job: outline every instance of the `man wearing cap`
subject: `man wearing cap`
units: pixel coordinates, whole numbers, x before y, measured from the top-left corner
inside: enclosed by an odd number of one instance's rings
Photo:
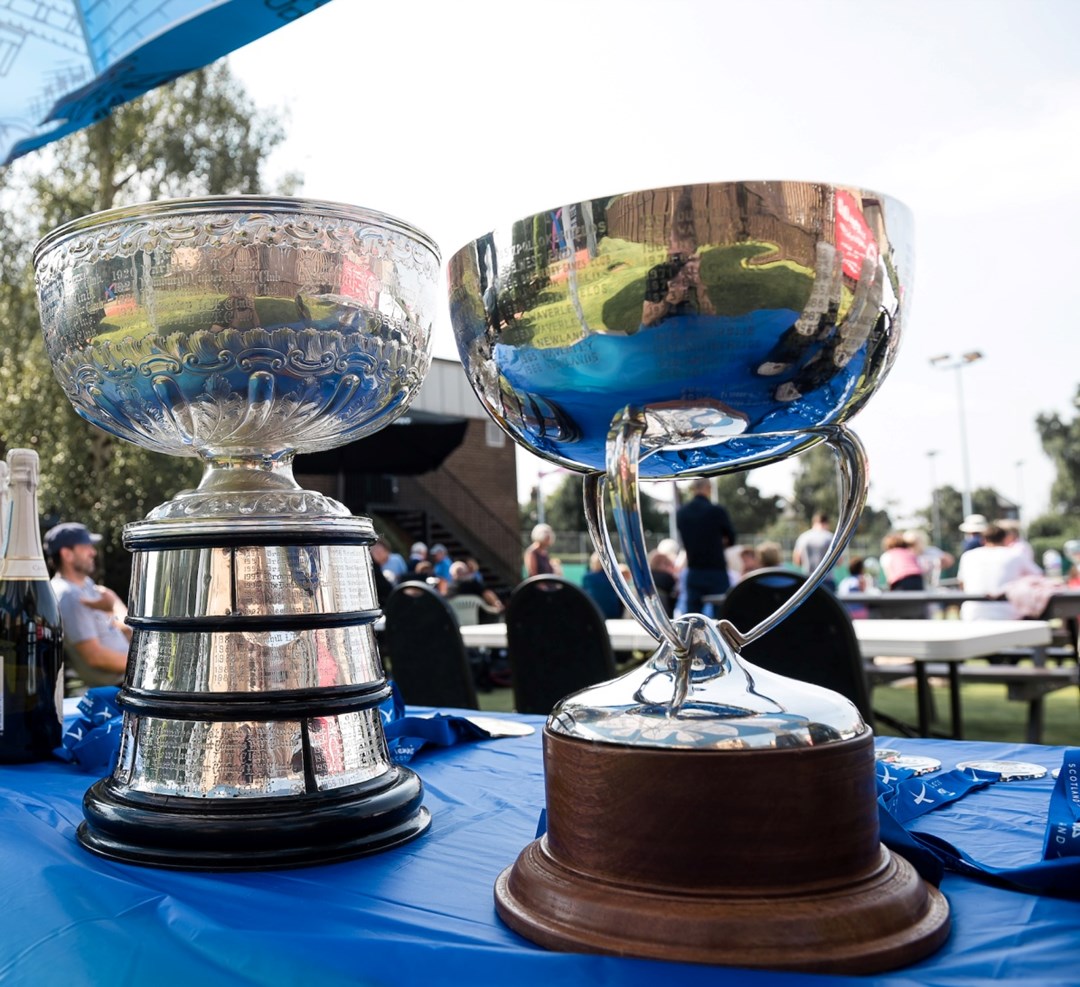
[[[453,560],[451,558],[446,547],[441,544],[437,544],[432,547],[431,552],[430,559],[433,565],[434,573],[436,577],[449,583],[451,580],[451,568]]]
[[[958,528],[965,536],[960,549],[960,555],[971,549],[983,546],[985,542],[983,537],[988,525],[986,517],[980,514],[971,514],[966,516]]]
[[[44,536],[43,548],[55,571],[51,584],[58,599],[64,635],[66,674],[72,685],[72,694],[85,688],[120,684],[126,668],[131,632],[115,615],[122,604],[115,592],[95,583],[92,577],[97,555],[95,545],[101,541],[101,535],[91,533],[83,524],[68,522],[52,527]]]

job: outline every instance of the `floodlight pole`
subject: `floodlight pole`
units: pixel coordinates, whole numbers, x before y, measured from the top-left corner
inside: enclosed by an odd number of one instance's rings
[[[929,460],[931,489],[932,498],[931,539],[932,544],[936,545],[940,544],[941,530],[940,510],[935,471],[935,457],[939,454],[939,450],[928,450],[926,454]]]
[[[965,367],[983,358],[983,354],[978,351],[970,351],[953,360],[950,353],[930,358],[931,365],[943,369],[951,369],[956,371],[956,377],[963,477],[962,504],[963,513],[965,517],[973,513],[972,506],[970,471],[965,413],[961,371]]]

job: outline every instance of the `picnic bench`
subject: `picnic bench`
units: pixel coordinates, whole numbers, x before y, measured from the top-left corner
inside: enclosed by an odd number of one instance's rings
[[[1026,742],[1041,744],[1045,715],[1044,699],[1046,695],[1063,688],[1080,686],[1080,667],[1075,663],[1053,666],[1030,664],[987,664],[964,662],[956,669],[960,682],[998,684],[1007,686],[1007,698],[1012,701],[1026,702],[1028,706]],[[915,662],[892,659],[866,659],[864,662],[869,688],[916,676]],[[927,674],[931,677],[947,677],[950,671],[948,663],[926,663]]]

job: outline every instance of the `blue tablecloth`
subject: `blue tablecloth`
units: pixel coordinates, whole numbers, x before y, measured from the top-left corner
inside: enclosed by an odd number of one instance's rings
[[[538,717],[520,717],[538,727],[532,737],[496,739],[421,752],[411,765],[422,777],[434,823],[428,833],[407,846],[370,857],[324,867],[240,874],[173,872],[112,863],[84,852],[75,841],[82,795],[92,778],[61,762],[0,768],[0,983],[43,985],[283,985],[572,985],[808,985],[841,979],[547,952],[504,928],[495,913],[491,890],[497,875],[534,836],[544,796]],[[948,874],[941,886],[952,906],[953,932],[938,954],[901,972],[855,979],[872,985],[1080,984],[1080,902],[1025,895]],[[1039,859],[1052,783],[1048,778],[997,785],[920,820],[920,829],[940,834],[987,864],[1014,865]],[[947,768],[966,758],[1013,758],[1055,767],[1061,763],[1061,748],[886,738],[880,741],[907,753],[936,755]]]

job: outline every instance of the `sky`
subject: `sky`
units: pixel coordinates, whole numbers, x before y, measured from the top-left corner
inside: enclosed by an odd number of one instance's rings
[[[1051,412],[1071,421],[1080,377],[1080,326],[1066,302],[1077,285],[1073,242],[1080,227],[1080,3],[1070,0],[781,0],[753,3],[724,0],[549,0],[539,3],[403,0],[393,4],[337,0],[231,55],[230,64],[260,109],[281,113],[288,139],[265,165],[268,179],[296,169],[305,177],[299,194],[371,207],[401,217],[434,237],[446,260],[470,240],[519,218],[564,203],[644,188],[696,182],[779,179],[848,183],[898,197],[914,211],[916,270],[912,303],[897,361],[879,392],[851,424],[868,448],[872,505],[902,519],[929,505],[933,484],[964,488],[960,391],[972,488],[990,486],[1019,505],[1028,520],[1046,510],[1054,471],[1037,438],[1035,418]],[[768,493],[790,493],[790,463],[753,472],[749,481]],[[447,309],[435,329],[435,356],[457,357]],[[931,365],[931,357],[976,351],[984,357],[958,371]],[[549,466],[530,456],[519,465],[520,497]]]

